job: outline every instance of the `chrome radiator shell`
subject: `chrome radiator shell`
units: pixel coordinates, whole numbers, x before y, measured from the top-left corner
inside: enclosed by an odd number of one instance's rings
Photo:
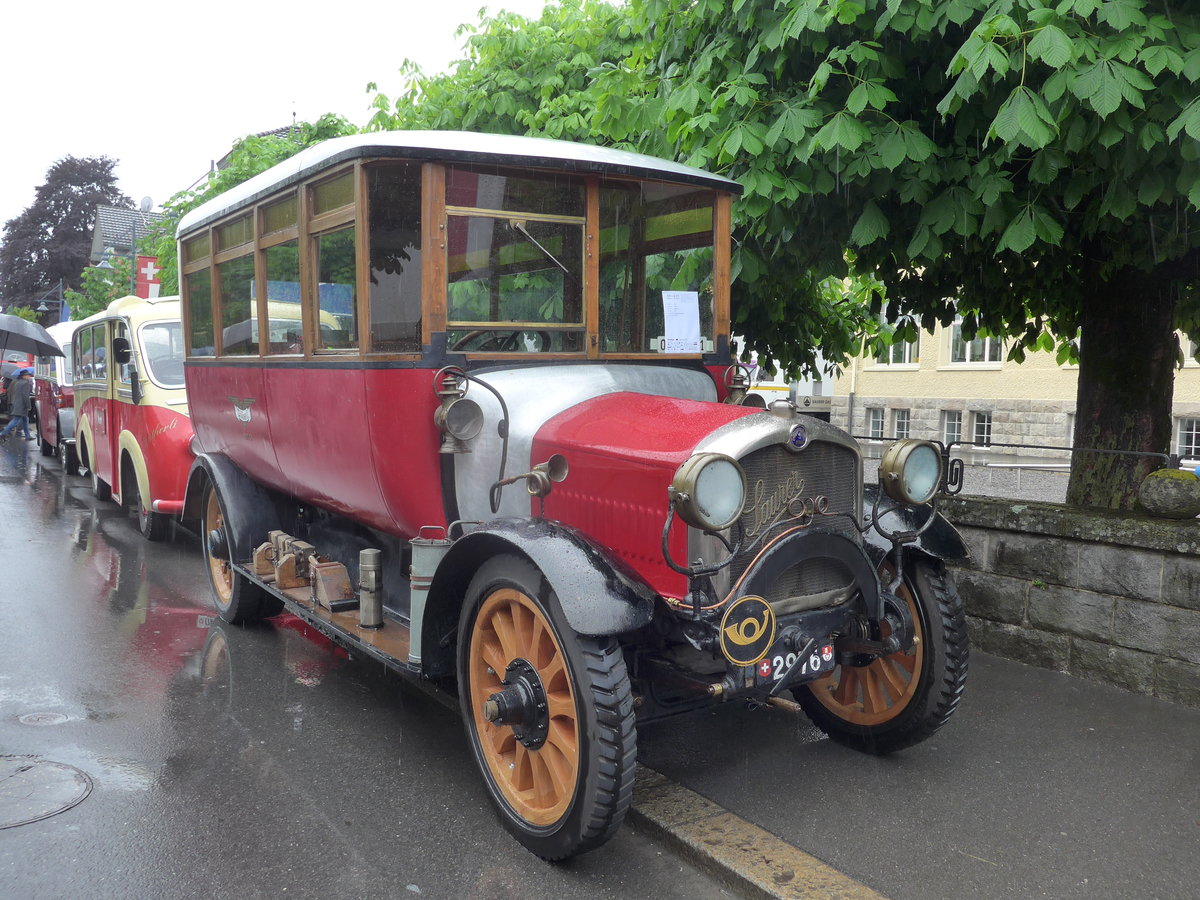
[[[774,410],[742,418],[713,433],[696,447],[697,451],[721,452],[738,460],[747,474],[748,494],[742,517],[723,535],[741,548],[731,564],[712,577],[717,597],[724,597],[766,541],[783,530],[780,526],[770,531],[765,540],[758,540],[782,512],[787,519],[786,503],[794,497],[826,500],[825,515],[816,515],[806,527],[837,533],[859,544],[863,512],[862,458],[857,443],[841,430],[825,422],[785,410]],[[837,563],[817,561],[787,569],[774,583],[766,599],[771,603],[793,597],[834,593],[851,585],[851,574]],[[725,558],[728,553],[718,540],[689,528],[689,560],[701,558],[709,565]],[[793,450],[788,443],[794,425],[802,425],[809,439],[801,450]]]

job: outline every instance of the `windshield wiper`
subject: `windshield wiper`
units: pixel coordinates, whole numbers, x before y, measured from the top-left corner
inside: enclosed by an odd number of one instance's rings
[[[564,273],[570,274],[569,269],[561,262],[529,233],[526,228],[523,220],[514,219],[510,219],[508,223],[510,227],[518,231],[531,243],[536,247],[551,261],[561,268]]]

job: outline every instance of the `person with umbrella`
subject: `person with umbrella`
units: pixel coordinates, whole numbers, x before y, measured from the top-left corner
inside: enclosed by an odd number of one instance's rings
[[[41,326],[11,314],[0,314],[0,353],[11,350],[36,356],[64,356],[63,352],[45,329]],[[20,374],[8,391],[10,422],[0,434],[0,440],[7,440],[9,434],[20,424],[23,428],[26,440],[34,439],[29,433],[28,422],[31,409],[32,371],[27,369],[25,374]]]
[[[9,391],[10,399],[10,420],[6,426],[0,433],[0,442],[6,442],[11,432],[19,425],[23,428],[25,440],[29,441],[35,438],[30,434],[28,424],[32,401],[33,375],[32,370],[25,368],[18,373],[18,378]]]

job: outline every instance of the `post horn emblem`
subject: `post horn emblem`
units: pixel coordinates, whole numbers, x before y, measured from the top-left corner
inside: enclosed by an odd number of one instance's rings
[[[774,642],[776,633],[776,621],[773,609],[763,598],[753,595],[748,595],[740,598],[731,605],[722,619],[720,627],[720,645],[723,655],[732,663],[739,666],[747,666],[755,664],[765,656]]]

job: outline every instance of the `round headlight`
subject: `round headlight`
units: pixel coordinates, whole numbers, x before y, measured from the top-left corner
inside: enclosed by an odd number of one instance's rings
[[[912,505],[921,505],[929,502],[936,492],[940,483],[942,471],[941,455],[933,443],[916,440],[902,440],[894,443],[883,453],[879,469],[879,482],[886,494],[895,501]]]
[[[689,458],[677,471],[672,482],[672,498],[680,517],[691,526],[709,531],[717,531],[729,527],[741,516],[746,496],[746,477],[740,465],[733,458],[717,453],[702,453]]]

